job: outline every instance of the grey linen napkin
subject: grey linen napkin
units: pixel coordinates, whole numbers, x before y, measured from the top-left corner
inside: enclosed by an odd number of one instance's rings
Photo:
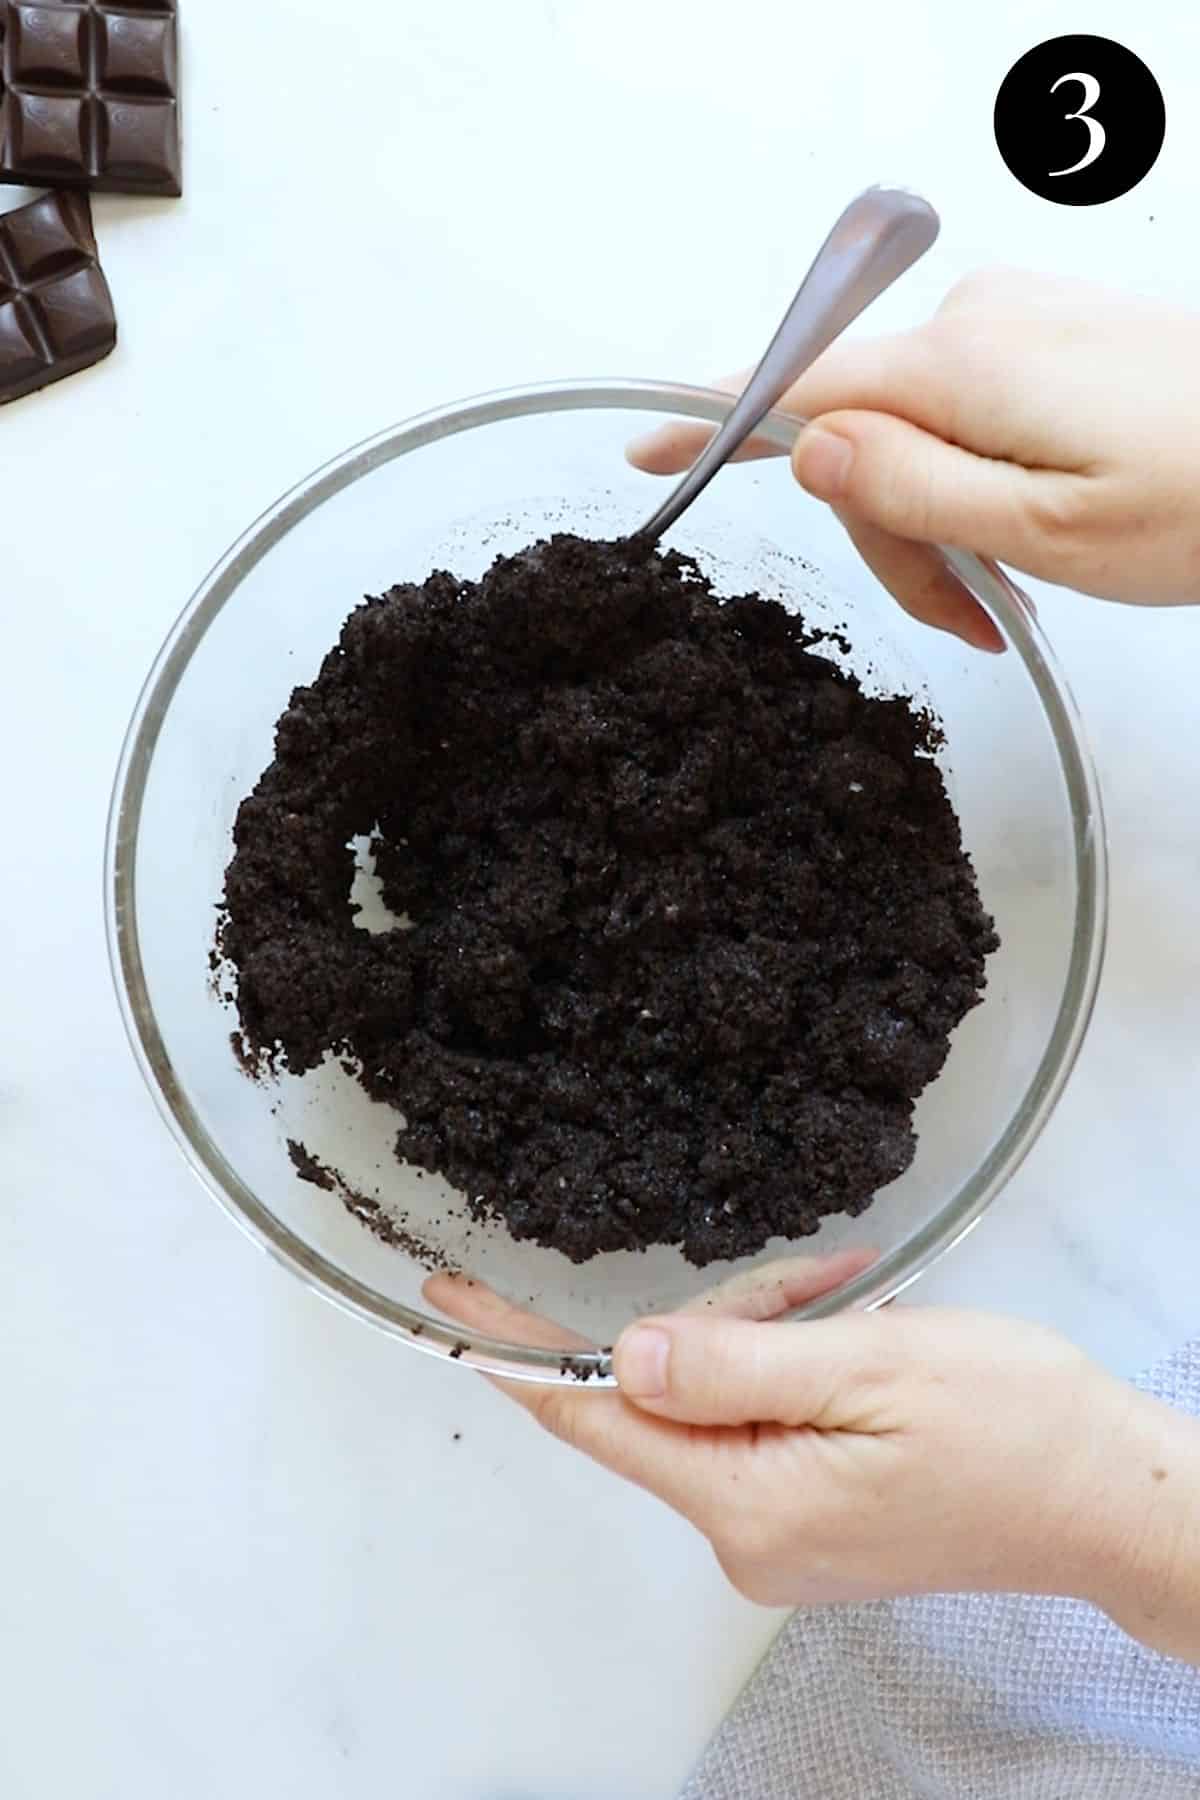
[[[1100,1613],[1083,1603],[1044,1597],[948,1595],[797,1612],[724,1722],[680,1800],[1200,1800],[1200,1671],[1139,1647]],[[1200,1341],[1188,1346],[1136,1384],[1177,1407],[1200,1416]]]

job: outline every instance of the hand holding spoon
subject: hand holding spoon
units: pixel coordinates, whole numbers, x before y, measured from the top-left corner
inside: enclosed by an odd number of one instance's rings
[[[818,252],[767,349],[724,422],[664,502],[634,536],[636,542],[652,545],[668,530],[808,366],[875,299],[928,250],[938,235],[940,220],[928,202],[905,189],[876,186],[864,191],[846,207]]]

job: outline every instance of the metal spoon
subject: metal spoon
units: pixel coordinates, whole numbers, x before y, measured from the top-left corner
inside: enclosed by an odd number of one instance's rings
[[[932,246],[941,225],[937,214],[925,199],[904,189],[875,186],[864,191],[843,211],[815,258],[766,351],[722,425],[661,506],[634,535],[634,542],[654,544],[673,524],[800,375],[859,314]]]

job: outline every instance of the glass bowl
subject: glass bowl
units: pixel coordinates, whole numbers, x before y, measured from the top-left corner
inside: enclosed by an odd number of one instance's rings
[[[612,1379],[605,1348],[632,1317],[686,1303],[718,1280],[774,1265],[790,1248],[779,1241],[747,1264],[694,1270],[675,1249],[604,1255],[583,1266],[471,1220],[446,1184],[402,1167],[395,1158],[396,1113],[370,1101],[338,1064],[264,1085],[246,1078],[230,1046],[236,1018],[215,990],[209,958],[236,808],[272,756],[273,727],[295,685],[310,680],[358,600],[441,567],[474,578],[496,557],[558,529],[614,537],[637,526],[664,489],[624,462],[623,445],[670,414],[718,422],[731,402],[717,392],[637,381],[595,381],[532,388],[469,400],[403,423],[334,459],[278,502],[229,551],[186,607],[155,662],[134,713],[117,774],[107,845],[107,917],[114,977],[133,1051],[169,1127],[198,1177],[249,1235],[331,1301],[423,1350],[530,1380]],[[978,1220],[1035,1142],[1059,1097],[1085,1033],[1101,964],[1105,927],[1105,844],[1097,785],[1073,704],[1032,612],[996,569],[955,552],[954,565],[1002,628],[1010,653],[988,657],[909,619],[858,559],[831,513],[798,490],[784,457],[727,468],[666,540],[693,553],[723,593],[757,589],[799,606],[814,625],[847,626],[855,649],[845,660],[873,691],[906,692],[932,707],[945,726],[944,772],[1002,949],[989,961],[986,997],[956,1031],[946,1068],[918,1102],[916,1161],[860,1218],[833,1217],[791,1254],[873,1246],[878,1260],[792,1317],[881,1304],[901,1291]],[[398,1219],[404,1230],[511,1298],[559,1322],[595,1349],[536,1348],[475,1335],[445,1321],[422,1300],[422,1262],[366,1228],[357,1214]],[[295,1139],[340,1176],[345,1196],[297,1179],[287,1144]],[[799,422],[774,414],[759,434],[786,450]]]

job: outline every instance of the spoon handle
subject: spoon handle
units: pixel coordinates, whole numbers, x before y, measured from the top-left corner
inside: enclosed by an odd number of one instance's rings
[[[676,487],[636,535],[638,541],[656,541],[672,525],[800,375],[862,311],[930,248],[939,233],[938,214],[923,198],[904,189],[875,186],[864,191],[847,206],[824,241],[759,364],[722,425]]]

